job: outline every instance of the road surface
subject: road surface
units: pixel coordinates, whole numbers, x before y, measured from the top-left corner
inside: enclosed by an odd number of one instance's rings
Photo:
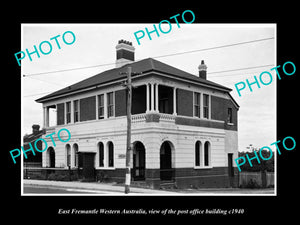
[[[48,186],[40,186],[26,185],[25,183],[24,188],[24,194],[122,194],[119,192],[114,191],[109,191],[91,190],[86,189],[68,188]]]

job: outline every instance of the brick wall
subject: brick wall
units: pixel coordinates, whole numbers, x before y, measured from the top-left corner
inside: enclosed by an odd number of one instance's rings
[[[184,125],[195,126],[204,127],[215,128],[224,129],[224,124],[219,122],[210,121],[206,120],[202,120],[191,118],[180,117],[176,117],[175,120],[175,124]]]
[[[177,89],[177,113],[178,115],[187,116],[193,116],[193,92],[181,89]]]
[[[80,100],[80,121],[84,121],[97,119],[96,118],[96,96],[91,96],[93,97],[89,97],[81,99]]]
[[[220,120],[225,121],[225,125],[224,129],[233,130],[237,130],[238,121],[237,114],[238,109],[235,106],[231,100],[218,97],[214,96],[211,96],[211,119]],[[232,113],[233,125],[229,125],[227,124],[228,114],[228,108],[232,108]]]

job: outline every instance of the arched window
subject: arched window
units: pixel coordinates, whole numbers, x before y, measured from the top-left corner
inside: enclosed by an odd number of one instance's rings
[[[73,144],[73,159],[74,161],[73,160],[74,166],[74,167],[78,167],[78,146],[75,142],[75,144]]]
[[[71,166],[71,147],[68,143],[65,148],[66,148],[66,165],[67,167]]]
[[[98,145],[98,149],[99,163],[99,167],[104,167],[104,146],[102,142],[99,142]]]
[[[108,142],[108,167],[114,167],[114,146],[112,142]]]
[[[199,141],[198,140],[195,144],[195,166],[202,166],[201,163],[201,142]]]
[[[204,166],[210,166],[210,151],[211,151],[210,149],[211,147],[209,142],[207,140],[204,145]]]

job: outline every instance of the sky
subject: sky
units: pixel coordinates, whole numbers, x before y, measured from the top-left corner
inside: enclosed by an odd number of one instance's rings
[[[31,62],[27,56],[22,60],[21,72],[20,76],[25,75],[22,79],[22,134],[31,133],[33,124],[43,125],[43,115],[42,104],[34,101],[50,93],[114,67],[116,56],[115,47],[120,39],[124,39],[133,43],[135,50],[135,61],[146,58],[210,48],[261,39],[274,37],[274,39],[227,47],[157,58],[157,60],[198,76],[198,67],[203,59],[207,67],[207,79],[232,89],[231,94],[239,105],[238,118],[239,151],[245,151],[250,143],[255,147],[269,146],[276,141],[276,77],[275,72],[269,70],[276,66],[276,24],[188,24],[180,23],[180,29],[176,24],[172,24],[172,30],[166,34],[161,33],[158,38],[154,32],[150,41],[146,34],[138,46],[134,33],[147,27],[151,31],[153,24],[140,24],[22,24],[21,47],[22,52],[26,49],[30,52],[34,51],[34,44],[38,47],[41,42],[48,41],[52,44],[52,52],[47,55],[40,54],[40,59],[33,53]],[[241,92],[242,97],[238,95],[234,85],[239,82],[254,81],[254,76],[258,77],[264,71],[269,71],[273,76],[273,81],[268,85],[261,85],[260,89],[256,85],[252,86],[254,92],[250,92],[248,87]],[[61,38],[66,31],[71,31],[75,34],[76,40],[72,45],[66,45]],[[89,68],[36,75],[33,74],[93,66],[104,64],[108,65]],[[54,40],[50,41],[50,38],[57,36],[61,49],[57,48]],[[263,66],[258,68],[241,70],[235,69],[254,67]],[[265,75],[262,79],[267,83],[269,78]],[[66,35],[66,40],[70,41],[72,36]],[[48,50],[44,44],[44,51]],[[220,71],[237,70],[228,72]]]

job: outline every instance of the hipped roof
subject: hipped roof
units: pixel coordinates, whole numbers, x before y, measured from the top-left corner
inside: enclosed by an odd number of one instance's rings
[[[195,82],[201,84],[207,85],[213,88],[214,87],[230,93],[231,89],[216,83],[199,77],[179,69],[159,61],[152,58],[148,58],[142,60],[131,63],[118,68],[114,68],[100,73],[81,81],[59,90],[38,99],[36,101],[40,103],[52,99],[58,98],[62,95],[70,95],[74,93],[85,89],[112,82],[125,79],[128,66],[132,67],[132,72],[140,73],[144,74],[150,72],[156,72],[185,80]],[[133,78],[138,75],[132,75]]]

